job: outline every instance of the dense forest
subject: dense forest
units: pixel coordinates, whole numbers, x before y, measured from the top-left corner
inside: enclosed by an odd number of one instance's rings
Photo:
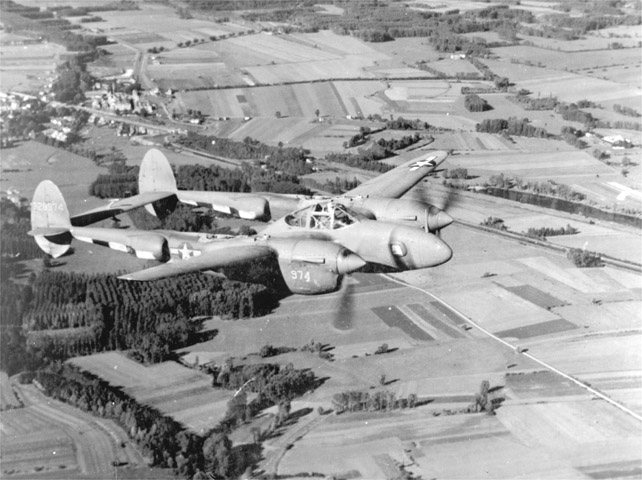
[[[38,275],[32,275],[27,284],[3,281],[0,308],[2,323],[2,350],[0,354],[0,368],[10,374],[25,370],[34,370],[76,355],[82,355],[108,350],[129,350],[134,358],[146,362],[158,362],[173,358],[172,350],[196,342],[200,337],[201,324],[193,317],[217,315],[229,318],[263,315],[274,307],[275,297],[265,286],[228,281],[215,277],[195,274],[151,282],[127,282],[108,275],[92,275],[45,271]]]
[[[72,32],[71,30],[80,28],[63,18],[55,19],[53,11],[43,11],[38,7],[26,7],[10,0],[3,0],[0,4],[0,10],[2,14],[4,27],[7,32],[33,36],[47,41],[65,46],[69,52],[94,52],[97,46],[108,44],[106,36],[85,35]],[[112,8],[102,5],[108,10],[116,10],[118,2],[112,2]]]
[[[6,198],[0,199],[0,215],[2,222],[0,226],[0,255],[3,259],[16,258],[23,260],[42,257],[42,252],[32,238],[27,236],[27,232],[31,230],[30,211],[23,206],[16,205]],[[2,267],[8,267],[8,261],[2,261]],[[4,273],[1,279],[5,279]]]
[[[239,11],[241,16],[248,21],[281,22],[290,24],[287,28],[310,32],[328,29],[342,35],[351,35],[369,42],[383,42],[404,37],[425,37],[437,51],[462,53],[477,56],[487,56],[489,47],[514,43],[518,34],[563,39],[576,39],[590,31],[620,25],[639,25],[641,21],[639,15],[626,15],[620,8],[623,2],[605,2],[598,0],[583,2],[560,2],[550,7],[559,9],[559,13],[535,16],[531,11],[519,8],[519,1],[516,6],[494,5],[484,9],[464,12],[454,9],[440,13],[424,9],[410,9],[395,2],[382,3],[376,0],[353,2],[346,0],[333,1],[333,5],[342,9],[342,15],[327,15],[324,8],[310,1],[278,0],[273,2],[261,0],[249,0],[210,2],[202,0],[187,0],[187,9],[221,13],[226,19],[230,11]],[[460,34],[493,31],[499,33],[500,41],[489,44],[485,40],[465,37]],[[581,16],[570,9],[582,11]]]
[[[215,191],[236,192],[240,193],[257,192],[291,193],[309,195],[311,191],[301,183],[297,175],[273,168],[265,168],[246,162],[241,168],[229,169],[216,166],[184,165],[176,167],[174,172],[178,188],[182,190]],[[101,198],[124,198],[138,193],[138,167],[133,167],[116,162],[109,165],[109,173],[99,175],[89,188],[89,194]]]

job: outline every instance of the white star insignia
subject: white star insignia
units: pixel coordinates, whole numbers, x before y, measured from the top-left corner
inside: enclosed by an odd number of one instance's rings
[[[435,164],[434,157],[431,157],[431,158],[419,161],[416,162],[410,165],[410,171],[414,171],[422,167],[435,167]]]
[[[180,256],[181,254],[181,259],[186,259],[190,257],[194,251],[189,249],[187,243],[185,243],[183,247],[179,250]]]

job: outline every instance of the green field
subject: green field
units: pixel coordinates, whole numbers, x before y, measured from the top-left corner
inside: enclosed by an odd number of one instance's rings
[[[114,386],[120,387],[139,402],[156,408],[164,414],[170,416],[196,433],[204,433],[215,427],[225,414],[227,407],[227,402],[234,393],[212,388],[212,377],[197,370],[187,368],[175,362],[166,362],[148,367],[133,361],[118,352],[110,352],[71,359],[70,363],[103,379]]]

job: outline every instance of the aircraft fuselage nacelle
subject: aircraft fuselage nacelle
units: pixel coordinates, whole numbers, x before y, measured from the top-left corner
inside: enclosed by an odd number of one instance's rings
[[[415,200],[369,197],[340,197],[334,201],[363,214],[369,218],[385,222],[389,222],[416,228],[423,228],[427,227],[429,231],[435,232],[451,224],[454,220],[447,213],[431,204]]]
[[[451,258],[452,252],[446,243],[434,235],[417,228],[363,218],[336,202],[323,202],[295,212],[267,227],[262,233],[271,237],[284,238],[310,238],[340,244],[367,262],[380,264],[401,270],[427,268],[442,264]]]
[[[288,288],[292,293],[301,294],[316,294],[332,292],[340,288],[340,280],[343,275],[357,270],[367,263],[347,249],[337,244],[321,240],[305,238],[299,239],[289,239],[269,238],[267,243],[278,252],[278,261],[282,276]]]

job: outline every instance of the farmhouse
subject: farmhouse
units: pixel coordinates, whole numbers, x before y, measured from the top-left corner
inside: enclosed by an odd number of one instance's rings
[[[621,135],[612,135],[608,136],[604,136],[602,140],[607,143],[613,146],[613,147],[630,148],[632,145],[631,141],[627,138],[626,138]]]

